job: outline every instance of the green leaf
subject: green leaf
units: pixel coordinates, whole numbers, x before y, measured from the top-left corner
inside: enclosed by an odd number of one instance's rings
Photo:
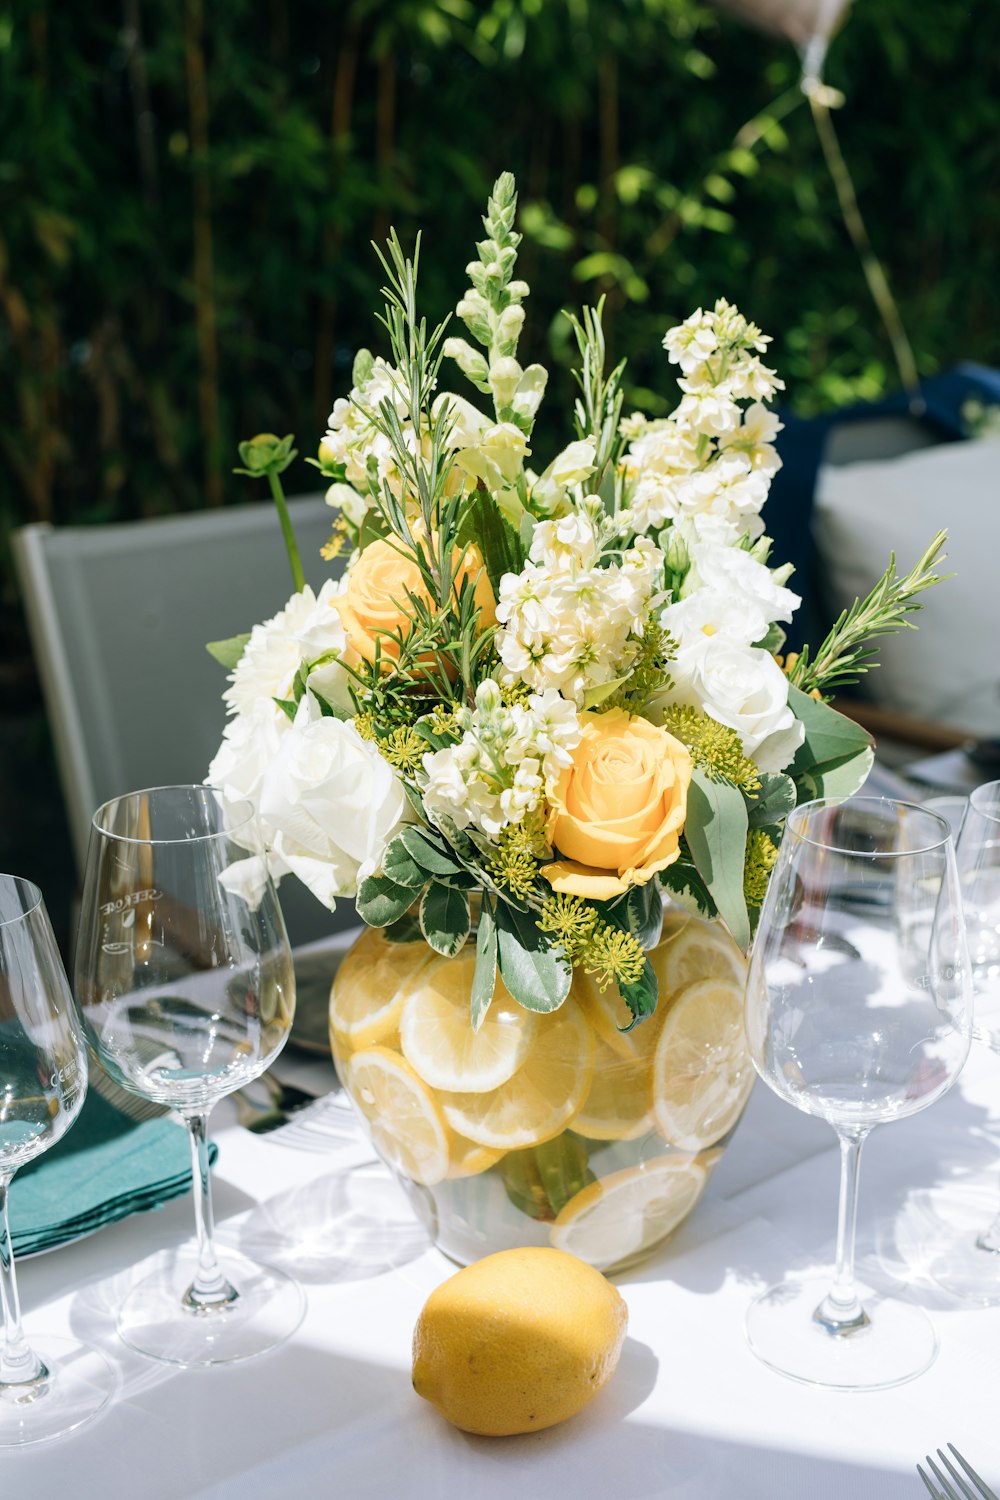
[[[862,753],[872,745],[872,739],[868,732],[824,703],[814,699],[794,686],[790,686],[788,702],[794,714],[805,726],[805,738],[788,770],[793,779],[798,780],[801,775],[828,761],[839,762]]]
[[[286,715],[290,720],[295,721],[298,708],[298,704],[293,700],[285,700],[276,698],[272,700]]]
[[[413,889],[399,886],[384,875],[372,875],[361,882],[356,899],[358,914],[369,926],[386,927],[395,922],[407,912],[415,898]]]
[[[595,707],[612,695],[629,680],[629,673],[611,681],[585,689],[583,705],[585,710]]]
[[[753,643],[755,648],[766,650],[772,654],[781,650],[787,637],[783,628],[776,622],[772,622],[765,635],[758,641]]]
[[[468,938],[471,926],[469,899],[467,893],[439,883],[432,883],[425,890],[420,902],[419,915],[421,929],[429,945],[437,952],[450,957],[458,953]]]
[[[557,1010],[568,996],[572,980],[572,967],[560,949],[553,947],[539,930],[532,917],[516,910],[504,902],[497,905],[498,955],[500,973],[513,998],[528,1010],[545,1013]]]
[[[522,570],[527,554],[518,533],[503,516],[489,492],[477,489],[473,493],[456,533],[456,546],[463,547],[475,542],[481,553],[488,578],[494,593],[499,598],[500,579],[507,573],[518,573]]]
[[[474,1033],[478,1031],[493,999],[496,984],[498,945],[493,903],[487,897],[483,897],[476,942],[476,963],[471,992],[471,1023]]]
[[[352,384],[356,387],[362,387],[367,384],[371,377],[374,365],[374,357],[367,348],[360,348],[355,355],[352,370]]]
[[[341,721],[348,721],[354,717],[354,711],[337,704],[333,704],[312,689],[312,694],[318,705],[322,716],[327,717],[332,717]]]
[[[829,798],[843,800],[855,794],[866,780],[874,760],[874,749],[870,746],[857,755],[849,756],[839,761],[828,761],[801,775],[799,782],[800,801],[815,798]]]
[[[386,939],[395,943],[424,942],[423,934],[417,919],[408,912],[383,930]]]
[[[694,862],[734,939],[745,952],[750,942],[750,925],[743,890],[744,864],[748,822],[746,803],[741,792],[729,783],[713,781],[696,767],[689,790],[685,834]]]
[[[686,860],[679,860],[661,872],[659,878],[662,886],[674,895],[686,909],[695,908],[706,916],[713,917],[718,916],[718,910],[702,878],[695,867]]]
[[[222,640],[207,643],[206,650],[224,667],[230,670],[234,670],[241,658],[251,635],[247,632]]]
[[[431,875],[448,876],[459,874],[461,867],[446,851],[426,833],[411,825],[407,825],[397,837],[412,860],[424,871]]]
[[[636,1024],[654,1013],[658,998],[658,982],[656,973],[647,954],[645,960],[643,970],[638,980],[629,984],[619,984],[619,991],[632,1013],[632,1022],[621,1030],[631,1031]]]
[[[397,886],[407,888],[414,892],[421,889],[427,884],[428,874],[414,859],[405,845],[401,835],[397,835],[389,843],[384,852],[381,863],[382,873]]]
[[[791,778],[783,773],[761,775],[761,790],[755,799],[750,802],[748,810],[749,827],[755,827],[779,825],[796,804],[796,787]]]
[[[642,885],[632,887],[625,899],[628,929],[646,950],[655,946],[661,935],[663,920],[663,900],[658,882],[654,879]]]

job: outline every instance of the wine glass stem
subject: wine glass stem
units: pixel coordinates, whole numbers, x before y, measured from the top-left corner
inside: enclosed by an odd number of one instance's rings
[[[838,1131],[841,1163],[836,1262],[835,1274],[830,1290],[813,1314],[814,1321],[831,1334],[840,1336],[851,1334],[868,1325],[870,1321],[857,1295],[854,1278],[854,1268],[859,1174],[861,1151],[869,1130]]]
[[[184,1305],[196,1312],[232,1305],[240,1295],[223,1274],[218,1264],[214,1246],[214,1219],[212,1201],[206,1113],[186,1117],[191,1146],[197,1247],[197,1268],[195,1279],[183,1295]]]
[[[22,1328],[13,1254],[9,1226],[7,1201],[10,1176],[0,1174],[0,1299],[3,1315],[3,1343],[0,1349],[0,1387],[37,1385],[48,1378],[48,1370],[26,1341]]]

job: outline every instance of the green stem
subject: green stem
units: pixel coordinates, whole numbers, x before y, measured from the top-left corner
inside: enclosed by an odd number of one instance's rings
[[[276,505],[292,573],[295,591],[300,593],[306,585],[297,545],[282,486],[277,474],[273,471],[268,471],[268,478],[272,495]]]

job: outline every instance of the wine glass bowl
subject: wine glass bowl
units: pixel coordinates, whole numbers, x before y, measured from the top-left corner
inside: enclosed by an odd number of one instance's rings
[[[227,1275],[215,1252],[208,1168],[207,1115],[219,1099],[254,1080],[274,1061],[290,1033],[294,1012],[294,976],[287,936],[249,804],[233,804],[208,786],[179,786],[146,790],[117,798],[101,807],[93,818],[77,946],[76,993],[89,1043],[114,1082],[129,1092],[181,1114],[190,1132],[194,1181],[196,1243],[186,1289],[173,1270],[156,1273],[131,1293],[118,1319],[124,1340],[151,1355],[182,1364],[217,1363],[262,1352],[295,1331],[304,1306],[300,1289],[279,1271],[255,1266],[244,1259]]]
[[[28,881],[0,874],[0,1289],[4,1323],[0,1362],[0,1446],[20,1446],[68,1433],[97,1415],[109,1401],[116,1385],[112,1369],[100,1354],[71,1340],[44,1339],[37,1347],[24,1336],[7,1217],[7,1190],[16,1171],[55,1144],[76,1121],[87,1089],[87,1053],[40,891]]]
[[[758,1298],[747,1319],[751,1344],[764,1361],[798,1379],[848,1388],[872,1388],[899,1383],[924,1369],[937,1349],[932,1327],[919,1309],[886,1301],[875,1320],[864,1307],[853,1283],[853,1245],[861,1146],[873,1127],[926,1109],[954,1083],[967,1057],[970,1037],[970,982],[953,844],[947,823],[930,811],[881,799],[857,798],[845,803],[820,801],[803,805],[791,813],[762,913],[748,975],[746,1020],[751,1056],[760,1075],[776,1093],[800,1110],[827,1120],[838,1134],[843,1160],[836,1274],[830,1282],[787,1284]]]

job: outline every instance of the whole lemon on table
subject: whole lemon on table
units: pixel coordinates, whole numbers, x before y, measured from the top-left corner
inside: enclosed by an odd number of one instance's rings
[[[618,1290],[591,1266],[555,1248],[519,1248],[491,1254],[454,1274],[430,1295],[418,1319],[413,1340],[413,1385],[418,1394],[431,1402],[447,1420],[464,1431],[495,1437],[541,1430],[574,1415],[607,1383],[616,1368],[626,1333],[628,1310]]]

